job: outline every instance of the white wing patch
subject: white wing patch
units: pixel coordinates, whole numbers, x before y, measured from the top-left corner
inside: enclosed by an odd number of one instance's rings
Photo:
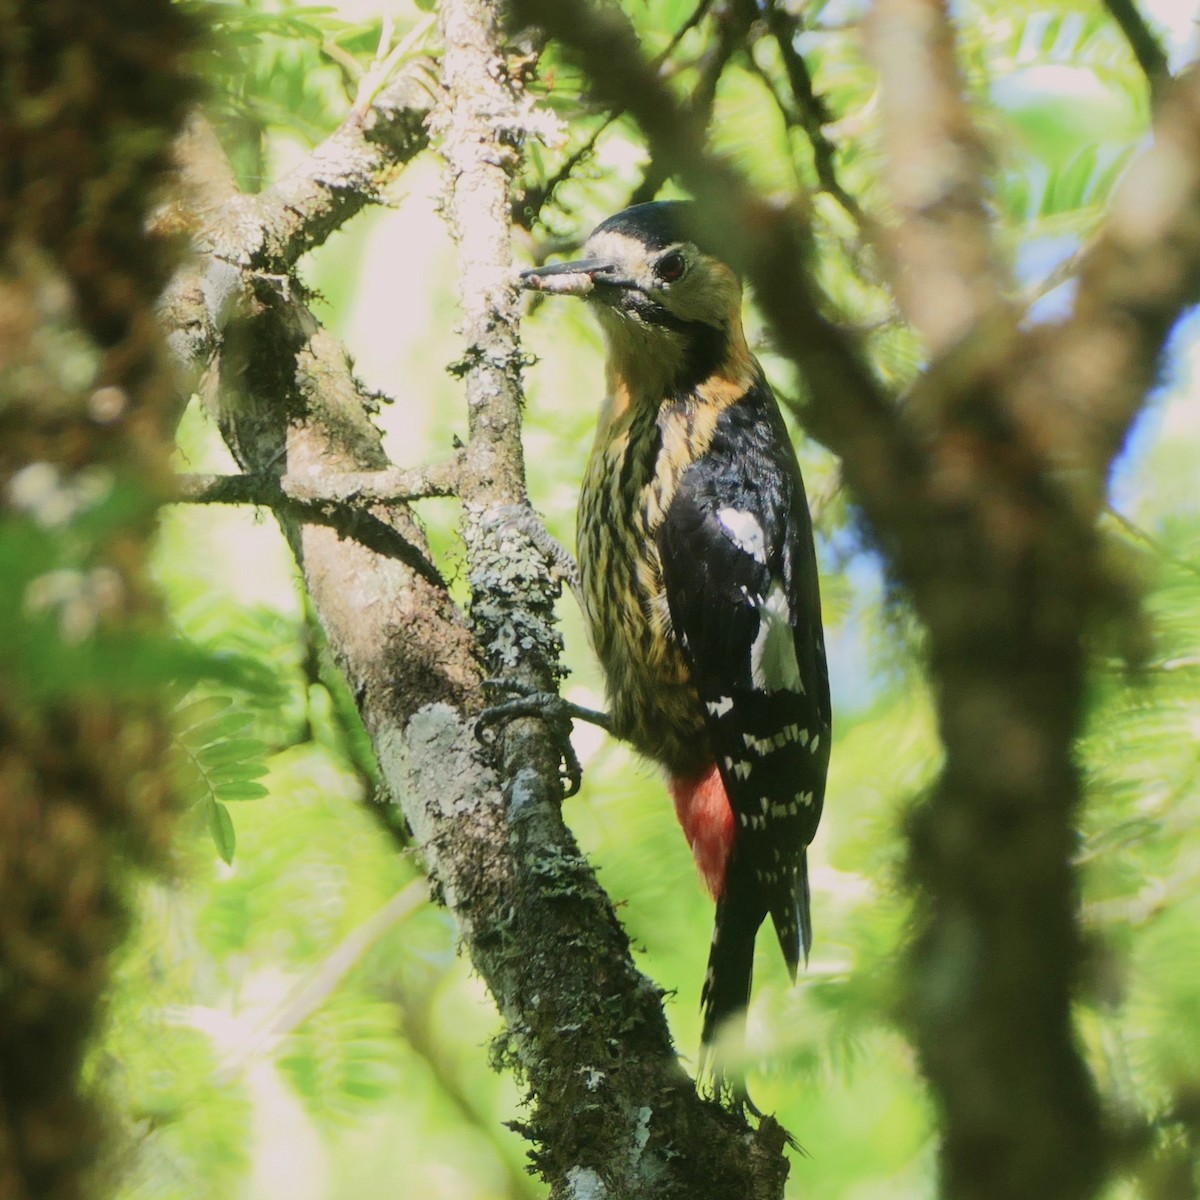
[[[790,610],[781,580],[774,579],[765,598],[755,598],[760,620],[759,630],[750,649],[751,680],[754,686],[768,693],[783,691],[804,692],[790,621]]]
[[[727,507],[718,510],[716,515],[719,523],[737,547],[760,563],[766,563],[765,535],[761,524],[753,513]]]

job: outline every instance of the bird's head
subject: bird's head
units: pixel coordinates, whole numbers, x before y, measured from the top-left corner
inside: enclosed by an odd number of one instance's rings
[[[659,392],[655,399],[688,390],[716,374],[742,368],[750,362],[741,325],[741,283],[734,270],[696,245],[690,222],[692,205],[679,200],[634,205],[601,222],[589,236],[579,259],[522,272],[522,287],[549,294],[581,296],[593,304],[608,340],[610,365],[618,377],[641,392]]]

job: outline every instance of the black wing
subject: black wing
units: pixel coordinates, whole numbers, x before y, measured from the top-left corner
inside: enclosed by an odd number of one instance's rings
[[[830,706],[812,531],[798,463],[776,403],[764,380],[749,392],[721,414],[710,450],[684,473],[658,535],[669,611],[706,710],[708,733],[735,816],[735,841],[718,910],[704,999],[706,1043],[724,1018],[748,1003],[755,932],[769,911],[790,971],[794,977],[802,950],[806,957],[812,940],[805,852],[821,816],[830,743]]]

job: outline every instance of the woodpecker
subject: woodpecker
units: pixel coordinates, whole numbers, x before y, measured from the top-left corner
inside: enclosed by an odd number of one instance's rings
[[[702,1064],[708,1060],[723,1023],[741,1017],[749,1003],[756,932],[770,914],[791,978],[813,941],[806,853],[820,820],[830,748],[831,712],[813,535],[800,468],[772,390],[746,343],[741,317],[742,286],[736,273],[695,240],[690,202],[654,202],[628,207],[595,227],[579,260],[523,271],[525,289],[586,298],[599,318],[607,343],[607,389],[578,504],[577,546],[581,596],[591,640],[606,675],[612,731],[665,769],[677,815],[717,909],[703,996]]]

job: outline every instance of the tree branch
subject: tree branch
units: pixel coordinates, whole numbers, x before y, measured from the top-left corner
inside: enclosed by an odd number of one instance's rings
[[[1031,440],[1057,469],[1059,480],[1092,521],[1103,507],[1109,466],[1120,448],[1153,383],[1166,338],[1182,312],[1200,296],[1200,68],[1191,67],[1165,93],[1155,119],[1153,144],[1136,159],[1114,196],[1110,216],[1081,259],[1077,277],[1077,297],[1072,313],[1062,325],[1037,332],[1021,372],[1011,382],[1012,403]]]
[[[220,348],[225,328],[247,299],[247,270],[276,275],[283,280],[304,252],[319,243],[379,196],[386,180],[428,144],[425,122],[431,101],[413,77],[401,76],[379,93],[369,111],[356,110],[288,176],[255,197],[238,193],[230,166],[206,119],[195,114],[175,146],[181,181],[180,201],[157,216],[159,230],[190,233],[200,254],[176,273],[160,299],[159,314],[181,374],[175,410],[177,420],[201,377]]]
[[[1152,100],[1158,102],[1170,80],[1168,58],[1158,39],[1151,30],[1132,0],[1104,0],[1105,6],[1123,33],[1148,82]]]
[[[224,438],[247,474],[213,486],[232,498],[278,502],[279,519],[303,570],[307,589],[370,731],[403,729],[415,708],[438,701],[476,710],[481,704],[480,677],[467,629],[430,562],[423,532],[403,503],[358,504],[349,514],[339,510],[338,488],[363,483],[363,501],[382,480],[402,486],[422,481],[390,466],[369,416],[373,402],[355,378],[346,351],[320,327],[286,276],[267,276],[249,265],[265,236],[239,195],[189,212],[185,220],[206,252],[174,280],[160,312],[182,365],[195,375],[217,357],[219,369],[211,397]],[[349,198],[335,206],[342,219],[362,203]],[[395,170],[386,150],[380,150],[379,170]],[[323,172],[301,167],[297,175],[309,179]],[[395,773],[387,781],[394,794],[402,790]],[[285,478],[301,494],[294,498],[283,489]],[[212,176],[213,140],[205,151]],[[425,479],[440,485],[439,468]],[[220,290],[205,287],[215,277]]]
[[[512,722],[502,735],[499,768],[505,803],[487,812],[496,825],[487,874],[458,865],[455,908],[476,963],[496,998],[536,1107],[529,1133],[540,1145],[534,1161],[558,1198],[593,1194],[640,1198],[704,1194],[718,1200],[779,1198],[787,1171],[781,1129],[768,1118],[752,1135],[740,1119],[699,1098],[675,1058],[657,989],[636,970],[615,913],[561,819],[560,750],[543,720],[526,718]],[[552,604],[556,589],[540,556],[522,535],[492,515],[525,500],[516,293],[512,282],[508,200],[516,159],[508,139],[511,117],[520,107],[519,84],[506,72],[496,8],[487,0],[444,0],[439,10],[445,45],[444,78],[447,103],[436,119],[449,176],[448,218],[459,245],[470,472],[463,488],[473,621],[490,668],[539,691],[553,690],[559,672]]]
[[[727,0],[711,14],[715,28],[712,38],[697,62],[697,78],[691,88],[688,104],[693,120],[705,128],[711,119],[718,83],[725,69],[736,54],[749,47],[749,34],[758,15],[754,0]],[[661,160],[652,159],[640,182],[630,195],[628,204],[648,202],[654,199],[670,174]],[[656,62],[656,67],[664,61],[661,57]]]
[[[291,987],[281,1003],[258,1028],[228,1054],[221,1070],[221,1084],[228,1085],[257,1058],[273,1053],[280,1043],[319,1010],[349,974],[385,934],[428,902],[428,885],[426,879],[418,878],[409,883],[366,919],[349,931],[328,954],[315,964]]]
[[[962,85],[954,59],[954,45],[944,0],[877,0],[868,23],[867,47],[879,74],[888,177],[899,223],[885,237],[885,260],[890,260],[897,298],[905,314],[936,356],[1000,313],[1002,296],[984,191],[986,156],[962,96]]]
[[[431,101],[420,81],[412,74],[402,74],[376,95],[369,109],[353,108],[341,126],[307,156],[296,169],[254,197],[238,197],[234,218],[239,232],[233,246],[219,247],[227,255],[235,248],[239,264],[265,271],[285,273],[312,247],[320,244],[366,206],[380,201],[382,189],[395,172],[429,144],[425,124]]]
[[[836,148],[825,133],[825,127],[831,120],[824,100],[815,90],[806,62],[795,46],[795,38],[798,32],[798,19],[780,8],[777,0],[768,0],[766,11],[768,27],[779,49],[795,104],[793,119],[804,130],[812,149],[814,166],[820,189],[830,195],[873,241],[873,236],[869,231],[873,226],[856,199],[841,184],[836,171]]]
[[[714,0],[699,0],[692,12],[678,27],[665,48],[655,59],[655,65],[660,68],[680,44],[685,36],[702,22],[714,5]]]
[[[461,488],[461,459],[427,467],[409,468],[390,467],[379,471],[328,473],[312,476],[234,474],[230,475],[184,473],[176,476],[176,500],[189,503],[248,504],[270,507],[284,506],[290,502],[353,507],[376,504],[402,504],[421,499],[456,495]]]
[[[444,588],[446,584],[423,543],[410,540],[395,523],[384,520],[372,507],[404,506],[409,498],[396,495],[375,499],[346,492],[344,479],[373,481],[373,477],[392,477],[409,473],[386,470],[309,478],[249,474],[225,476],[203,475],[177,477],[176,499],[198,503],[246,503],[270,507],[280,519],[327,527],[343,538],[349,538],[380,555],[403,563],[435,587]]]

